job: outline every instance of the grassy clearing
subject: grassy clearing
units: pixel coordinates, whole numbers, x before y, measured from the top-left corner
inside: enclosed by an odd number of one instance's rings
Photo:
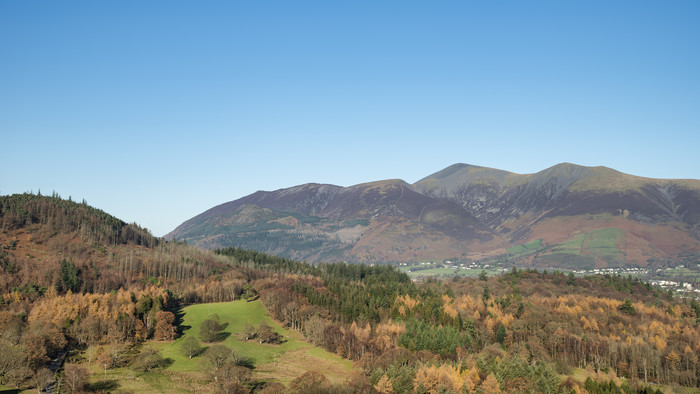
[[[346,379],[352,370],[352,362],[303,341],[299,333],[286,329],[269,317],[266,310],[260,301],[249,302],[243,301],[193,305],[184,309],[183,326],[188,327],[181,338],[173,342],[156,344],[164,357],[173,359],[173,363],[166,370],[177,371],[206,372],[207,368],[201,355],[190,360],[180,352],[181,343],[189,336],[198,337],[201,324],[204,320],[216,314],[225,327],[224,331],[229,334],[226,339],[219,343],[228,347],[252,361],[255,366],[254,377],[258,375],[262,365],[266,366],[265,380],[275,380],[275,369],[295,366],[301,369],[302,373],[311,365],[326,366],[317,370],[331,379]],[[257,326],[263,321],[283,337],[284,342],[278,345],[268,344],[261,344],[255,341],[244,341],[241,335],[246,324]],[[308,362],[297,362],[300,357],[284,357],[291,352],[303,356]],[[273,369],[269,366],[274,362]]]
[[[257,301],[253,302],[237,301],[233,302],[192,305],[184,309],[184,317],[183,326],[188,327],[181,338],[169,343],[163,343],[155,347],[160,349],[164,357],[174,359],[173,363],[168,369],[175,371],[188,371],[197,370],[201,364],[201,356],[189,359],[180,353],[181,344],[189,335],[199,339],[200,324],[206,319],[216,314],[228,335],[224,341],[218,343],[233,349],[241,355],[252,360],[254,364],[265,363],[272,361],[276,354],[283,353],[300,348],[306,343],[294,337],[293,333],[283,328],[268,316],[267,312],[261,302]],[[247,323],[257,327],[263,321],[284,337],[285,342],[280,345],[260,344],[255,341],[243,341],[240,335]]]
[[[252,378],[262,381],[275,381],[286,384],[306,371],[314,370],[323,374],[332,382],[343,383],[350,377],[353,370],[352,362],[305,342],[299,333],[284,328],[270,317],[261,302],[234,301],[223,303],[201,304],[189,306],[183,309],[184,314],[182,327],[186,327],[181,338],[171,342],[146,342],[143,347],[149,346],[160,351],[169,364],[164,370],[145,373],[134,373],[128,368],[118,368],[107,370],[107,375],[97,364],[89,365],[92,375],[90,382],[97,388],[103,388],[107,391],[121,391],[177,393],[207,391],[208,385],[207,375],[211,370],[204,356],[200,355],[190,359],[181,353],[181,344],[190,335],[198,339],[201,323],[216,313],[227,335],[223,341],[215,343],[224,345],[252,361],[255,366]],[[241,334],[246,324],[257,326],[263,321],[283,337],[284,342],[278,345],[262,344],[255,341],[244,341]],[[203,346],[212,346],[203,342]]]

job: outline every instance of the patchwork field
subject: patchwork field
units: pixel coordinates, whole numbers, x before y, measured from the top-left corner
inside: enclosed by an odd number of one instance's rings
[[[579,269],[583,268],[604,267],[608,266],[623,258],[626,246],[627,234],[625,230],[611,227],[593,230],[573,235],[567,239],[556,243],[547,245],[540,239],[507,249],[509,254],[513,258],[523,258],[534,255],[533,264],[549,264],[563,268]]]
[[[542,241],[543,240],[539,239],[534,241],[512,247],[507,249],[508,253],[516,257],[520,257],[529,255],[535,253],[542,248]]]

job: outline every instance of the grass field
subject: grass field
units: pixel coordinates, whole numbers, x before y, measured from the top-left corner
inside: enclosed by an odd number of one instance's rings
[[[548,249],[553,253],[563,253],[577,255],[595,255],[607,259],[615,259],[619,258],[621,254],[617,247],[618,242],[623,241],[626,235],[625,231],[614,228],[604,228],[577,235],[566,241],[552,246]]]
[[[168,367],[160,371],[144,373],[133,373],[129,368],[118,368],[105,371],[95,364],[90,367],[93,374],[91,381],[94,387],[112,391],[156,392],[179,393],[211,390],[207,386],[207,374],[211,369],[202,354],[189,359],[180,352],[181,343],[189,336],[198,337],[201,323],[214,314],[218,315],[227,335],[224,340],[218,343],[226,346],[252,361],[254,381],[276,381],[286,385],[292,380],[306,371],[314,370],[323,374],[333,383],[344,383],[351,375],[353,368],[352,362],[305,342],[299,333],[284,328],[268,316],[266,310],[260,301],[235,301],[231,302],[192,305],[183,309],[184,314],[182,326],[186,329],[181,337],[171,342],[148,342],[144,344],[160,351],[169,363]],[[244,341],[241,335],[246,323],[257,326],[263,321],[283,337],[284,342],[278,345],[268,344],[261,344],[256,341]]]
[[[590,238],[588,245],[588,249],[591,254],[597,255],[603,257],[607,257],[615,259],[620,256],[620,252],[617,247],[618,238],[624,239],[625,235],[625,231],[614,228],[604,228],[588,233]]]
[[[520,257],[524,256],[529,255],[536,252],[542,248],[542,241],[543,240],[539,239],[534,241],[520,245],[515,246],[507,249],[508,253],[516,257]]]
[[[557,253],[580,254],[586,237],[587,233],[577,235],[566,241],[552,246],[551,249],[552,252]]]

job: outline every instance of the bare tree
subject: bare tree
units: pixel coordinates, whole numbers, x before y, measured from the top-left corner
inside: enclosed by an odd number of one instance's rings
[[[66,389],[71,393],[78,392],[82,390],[87,382],[88,377],[89,373],[86,367],[76,364],[66,364],[64,368],[64,381]]]
[[[42,368],[37,371],[32,378],[32,382],[36,387],[38,392],[41,393],[48,386],[54,381],[54,373],[47,368]]]

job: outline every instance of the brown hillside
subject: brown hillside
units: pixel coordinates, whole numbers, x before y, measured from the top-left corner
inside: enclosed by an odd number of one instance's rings
[[[187,221],[166,236],[207,248],[239,246],[311,261],[406,261],[437,260],[449,257],[481,258],[505,253],[509,247],[540,239],[551,245],[568,242],[579,234],[612,227],[625,234],[625,241],[606,240],[606,260],[584,248],[577,253],[595,258],[596,264],[622,264],[645,265],[649,259],[672,259],[681,253],[700,253],[700,181],[652,179],[622,173],[606,167],[587,167],[563,163],[533,174],[518,174],[496,169],[456,163],[411,185],[401,180],[386,180],[345,187],[316,184],[307,184],[269,192],[259,192],[213,208]],[[524,261],[532,260],[535,256],[525,256]]]

